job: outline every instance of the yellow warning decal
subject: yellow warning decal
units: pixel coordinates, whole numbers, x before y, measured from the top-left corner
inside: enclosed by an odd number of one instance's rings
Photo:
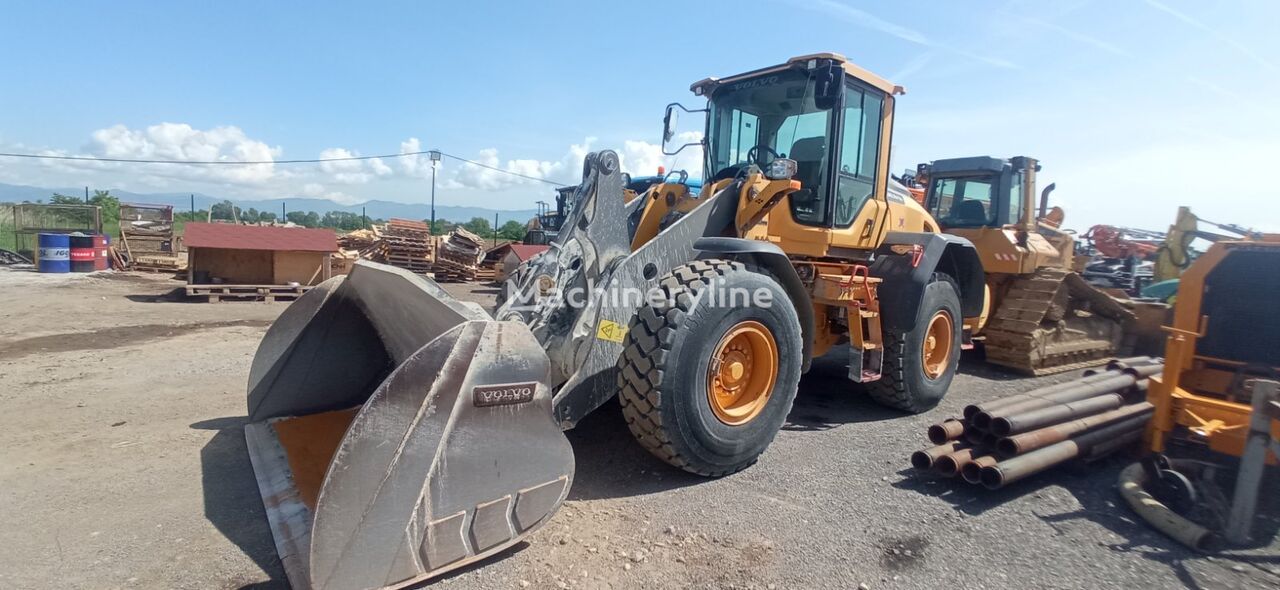
[[[623,342],[628,330],[627,326],[608,320],[600,320],[596,335],[598,339],[619,343]]]

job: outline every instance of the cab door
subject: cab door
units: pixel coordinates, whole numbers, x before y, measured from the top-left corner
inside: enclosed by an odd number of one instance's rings
[[[830,204],[829,217],[832,229],[829,236],[831,248],[874,249],[887,229],[882,226],[886,218],[886,181],[888,177],[889,138],[892,116],[892,98],[877,90],[855,83],[845,88],[843,105],[839,110],[835,123],[837,148],[833,184],[835,188]]]

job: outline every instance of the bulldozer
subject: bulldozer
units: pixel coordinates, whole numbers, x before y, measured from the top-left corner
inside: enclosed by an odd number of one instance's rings
[[[905,413],[926,411],[939,403],[954,377],[962,344],[960,327],[982,313],[985,280],[978,252],[966,238],[946,234],[888,173],[894,104],[903,89],[833,53],[802,56],[745,74],[697,81],[692,92],[708,101],[704,110],[669,104],[664,122],[664,152],[682,111],[705,113],[706,182],[697,192],[678,178],[659,183],[627,202],[618,154],[608,150],[587,154],[571,208],[550,248],[494,313],[454,299],[430,279],[367,260],[299,297],[269,329],[253,360],[249,379],[246,441],[279,555],[293,587],[330,590],[408,586],[496,554],[547,523],[566,497],[574,477],[574,455],[563,432],[614,397],[638,444],[671,465],[708,478],[733,474],[757,462],[791,411],[801,374],[821,355],[846,355],[851,396],[862,392]]]
[[[1135,319],[1134,314],[1117,300],[1086,282],[1073,268],[1074,236],[1059,228],[1064,217],[1061,208],[1047,206],[1052,183],[1041,192],[1037,201],[1036,175],[1041,165],[1031,157],[998,158],[981,156],[938,160],[918,165],[915,177],[925,205],[946,233],[967,238],[977,248],[985,272],[987,305],[977,321],[964,327],[971,337],[981,338],[987,361],[1027,374],[1043,375],[1086,367],[1113,357],[1122,345],[1126,329]]]

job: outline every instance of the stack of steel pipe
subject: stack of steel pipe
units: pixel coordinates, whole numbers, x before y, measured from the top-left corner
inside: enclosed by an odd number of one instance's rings
[[[951,418],[929,427],[928,437],[934,446],[914,453],[910,459],[914,468],[950,477],[961,476],[966,482],[996,489],[1071,460],[1094,460],[1126,447],[1140,439],[1153,410],[1146,400],[1147,378],[1162,371],[1162,359],[1148,357],[1113,359],[1104,369],[1087,371],[1078,379],[965,407],[961,418]]]

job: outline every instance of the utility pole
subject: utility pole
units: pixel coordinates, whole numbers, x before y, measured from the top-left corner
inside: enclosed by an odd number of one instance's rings
[[[495,213],[493,232],[494,247],[497,247],[498,237],[498,213]]]
[[[282,202],[282,212],[281,216],[280,223],[283,224],[287,221],[286,204],[283,200]]]
[[[441,160],[441,153],[436,150],[430,150],[429,155],[432,167],[431,209],[431,223],[429,228],[430,234],[434,235],[436,223],[435,198],[436,176],[436,172],[438,165]]]
[[[191,218],[194,222],[195,218],[195,217],[194,194],[190,194],[190,202]]]
[[[85,202],[86,204],[90,203],[89,193],[89,189],[86,185],[85,190]]]

